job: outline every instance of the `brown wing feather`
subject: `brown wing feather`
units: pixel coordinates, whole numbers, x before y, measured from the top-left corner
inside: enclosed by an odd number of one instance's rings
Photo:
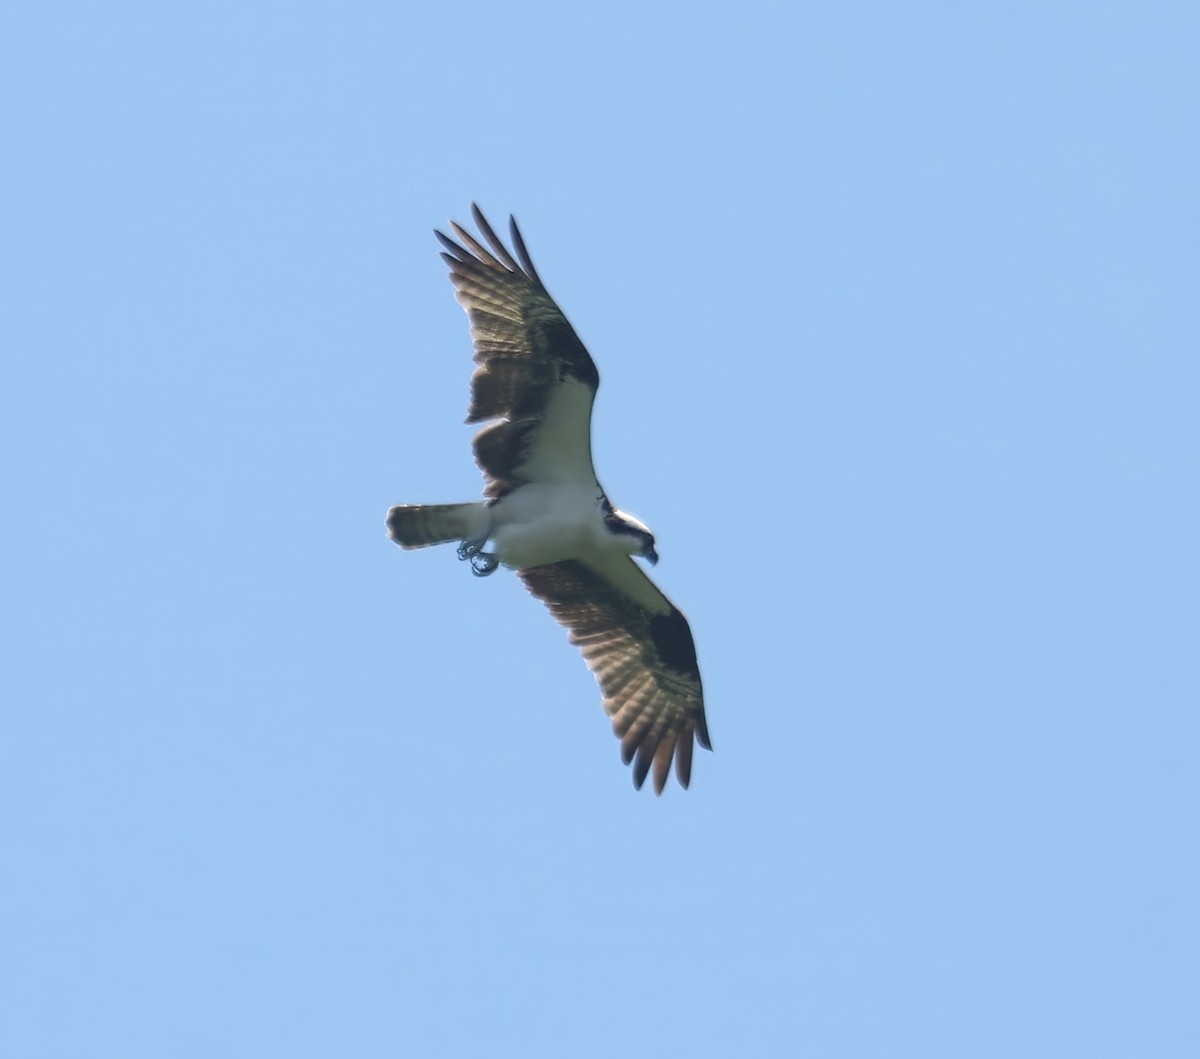
[[[622,761],[633,764],[634,785],[639,788],[652,771],[655,792],[662,792],[674,758],[678,780],[685,789],[689,785],[694,738],[704,749],[711,749],[704,712],[702,687],[692,636],[686,619],[662,594],[662,613],[653,613],[612,586],[611,581],[580,561],[568,561],[517,571],[529,590],[546,604],[554,618],[569,630],[569,639],[578,646],[601,688],[604,707],[621,742]],[[622,557],[647,583],[652,584],[630,558]]]
[[[469,316],[477,366],[472,378],[472,390],[467,422],[501,420],[482,429],[476,436],[475,453],[478,465],[490,479],[484,493],[489,497],[503,496],[522,482],[520,468],[532,427],[537,425],[556,384],[576,379],[596,390],[600,381],[593,361],[567,319],[542,285],[514,219],[510,224],[516,256],[501,241],[476,205],[472,214],[487,247],[458,224],[451,224],[459,242],[437,231],[458,297]]]

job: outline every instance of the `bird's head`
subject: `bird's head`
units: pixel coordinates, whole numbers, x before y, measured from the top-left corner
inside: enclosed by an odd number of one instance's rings
[[[622,538],[627,542],[629,554],[646,559],[651,565],[655,565],[658,561],[654,535],[645,524],[633,516],[614,508],[610,507],[605,514],[605,523],[610,532]]]

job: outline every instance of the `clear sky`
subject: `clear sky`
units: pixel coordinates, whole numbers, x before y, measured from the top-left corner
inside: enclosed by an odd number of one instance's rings
[[[16,1057],[470,1056],[1189,1057],[1200,1054],[1197,810],[1200,682],[1200,16],[1194,3],[331,3],[65,4],[13,1],[1,13],[1,431],[0,1054]],[[662,559],[654,575],[693,622],[715,751],[697,754],[691,791],[635,792],[582,659],[510,572],[475,580],[449,549],[404,554],[384,536],[389,504],[477,497],[466,412],[470,341],[431,233],[475,200],[500,224],[515,211],[541,273],[599,363],[596,466],[612,499],[654,527]]]

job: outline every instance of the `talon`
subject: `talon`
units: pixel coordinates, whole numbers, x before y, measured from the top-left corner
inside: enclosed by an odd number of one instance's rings
[[[500,563],[492,553],[488,553],[481,551],[489,538],[491,530],[491,523],[489,522],[488,530],[480,535],[463,540],[457,548],[458,558],[463,561],[470,560],[473,573],[477,576],[485,576],[493,572]]]
[[[469,556],[473,575],[481,577],[489,575],[498,568],[499,562],[494,554],[478,552],[478,546],[475,552]]]

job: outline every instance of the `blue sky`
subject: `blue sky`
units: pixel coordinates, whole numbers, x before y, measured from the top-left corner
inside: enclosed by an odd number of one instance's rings
[[[22,1057],[731,1054],[842,1057],[1168,1057],[1200,1054],[1196,823],[1200,616],[1200,17],[1191,3],[769,4],[734,5],[8,4],[0,18],[0,106],[4,114],[0,580],[4,623],[0,758],[0,1051]],[[600,365],[596,465],[613,500],[655,528],[662,560],[654,575],[692,620],[715,751],[697,755],[691,791],[634,792],[587,670],[560,630],[510,573],[475,580],[449,550],[402,554],[383,535],[390,503],[473,499],[480,487],[464,424],[471,349],[431,232],[475,200],[498,222],[516,212],[537,266]]]

